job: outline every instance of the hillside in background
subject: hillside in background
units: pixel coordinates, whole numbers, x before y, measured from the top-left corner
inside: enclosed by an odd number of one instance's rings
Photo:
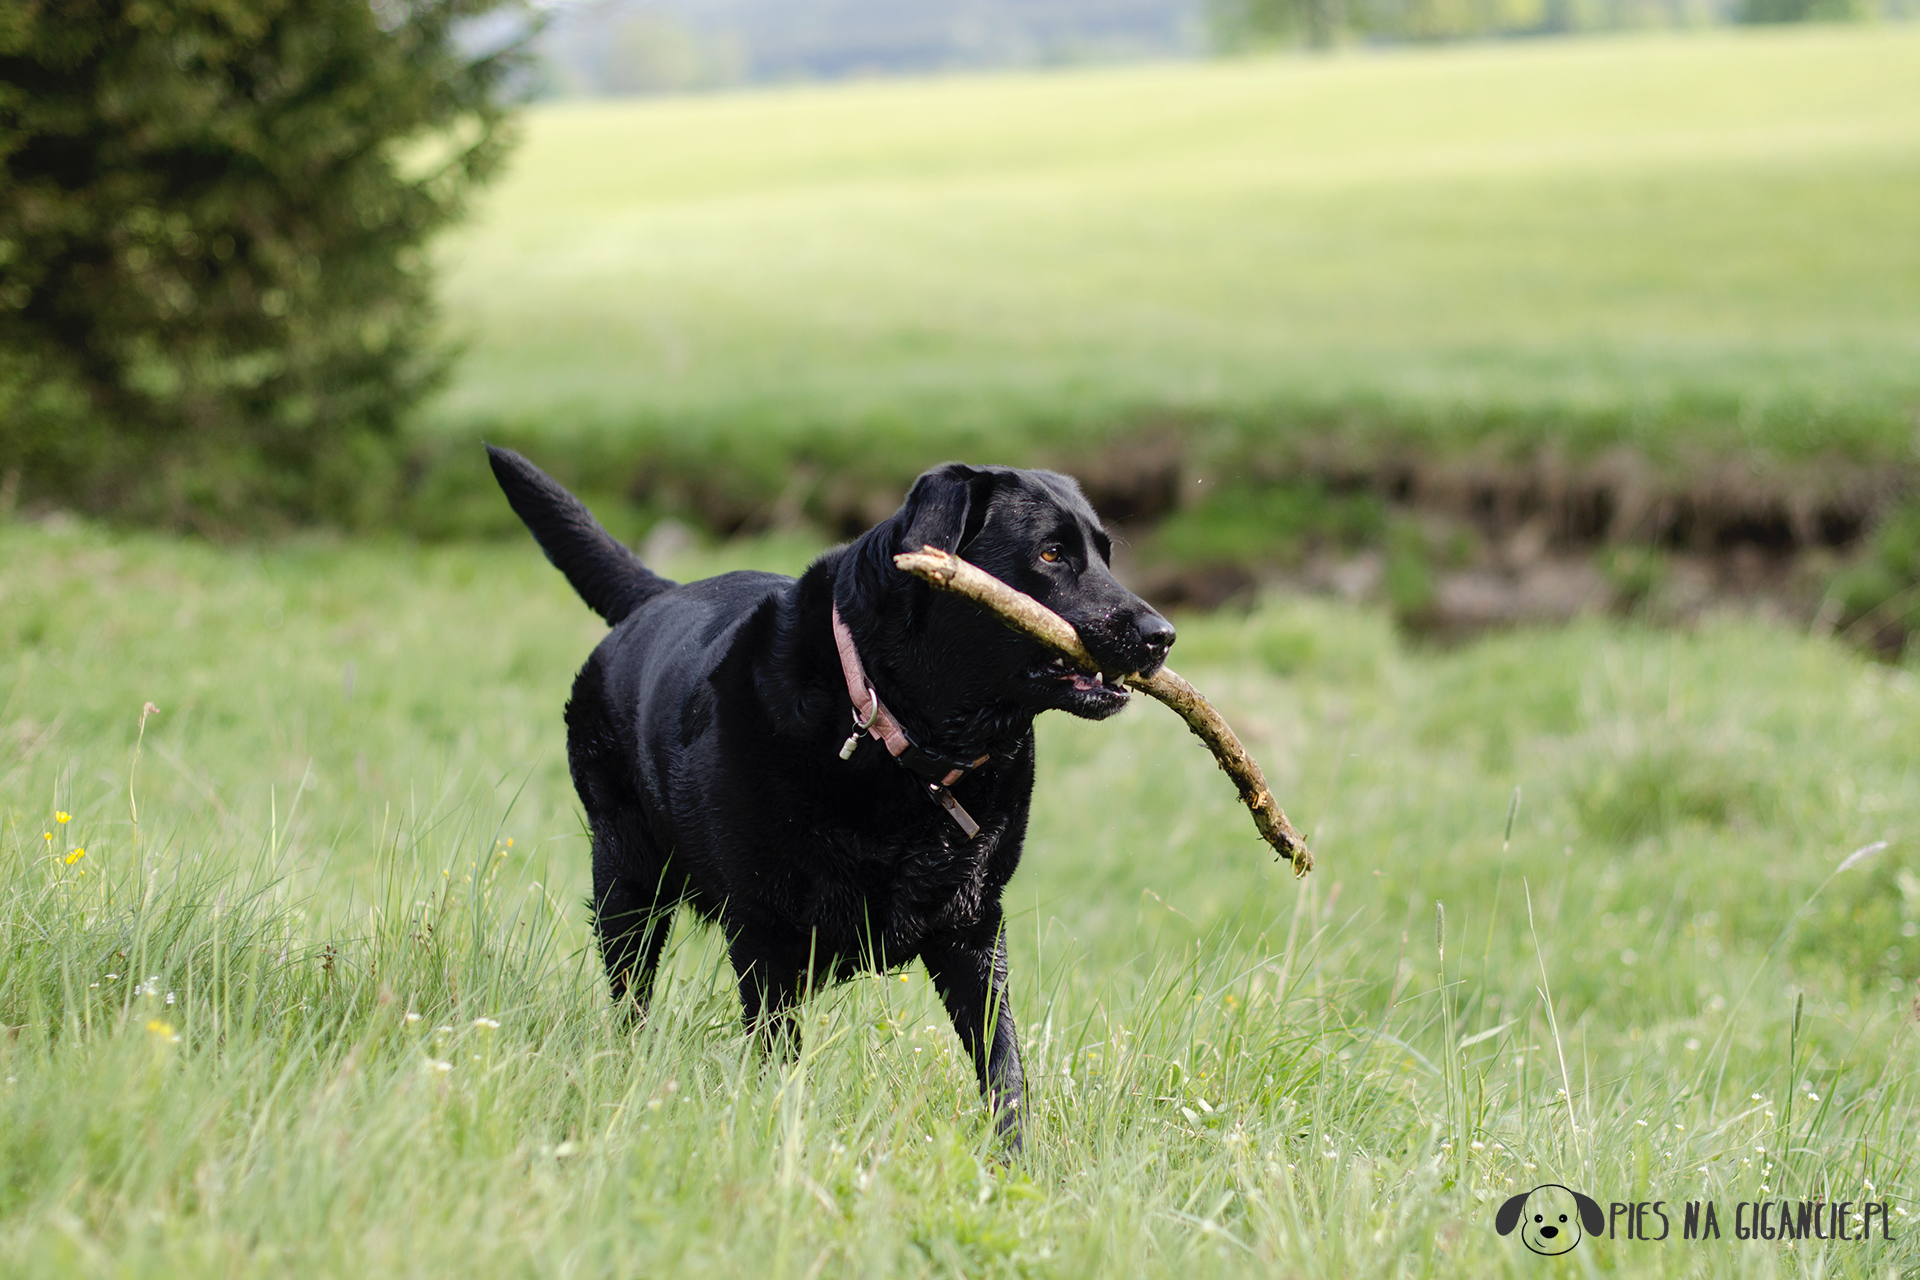
[[[471,347],[421,444],[456,460],[443,476],[428,459],[420,492],[448,529],[477,527],[439,501],[471,502],[480,522],[504,519],[470,443],[479,435],[520,444],[638,530],[665,512],[719,533],[805,522],[837,535],[890,511],[913,473],[948,456],[1062,465],[1083,476],[1114,519],[1197,519],[1200,531],[1134,544],[1184,562],[1305,563],[1302,539],[1382,545],[1380,506],[1434,508],[1465,531],[1405,536],[1434,567],[1400,594],[1419,613],[1439,572],[1504,547],[1637,543],[1716,556],[1831,548],[1847,556],[1912,487],[1920,378],[1920,29],[1802,28],[1507,43],[867,83],[537,108],[511,172],[449,249],[445,303]],[[1825,568],[1801,587],[1795,610],[1821,607]],[[1272,506],[1271,486],[1305,482],[1325,490]],[[1630,568],[1625,596],[1637,599],[1647,575]]]
[[[447,248],[446,307],[473,345],[437,415],[446,426],[521,422],[548,434],[601,430],[623,438],[734,436],[765,450],[804,440],[824,459],[863,455],[874,435],[973,444],[1073,438],[1159,418],[1279,421],[1308,408],[1464,444],[1497,424],[1505,435],[1591,449],[1622,441],[1659,453],[1761,446],[1775,454],[1905,455],[1920,384],[1920,76],[1920,29],[1809,29],[1561,41],[785,89],[718,96],[536,108],[509,172]]]

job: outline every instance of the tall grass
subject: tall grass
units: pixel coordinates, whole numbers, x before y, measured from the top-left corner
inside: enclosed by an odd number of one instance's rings
[[[1913,673],[1737,619],[1682,636],[1600,625],[1443,651],[1408,650],[1374,614],[1277,600],[1246,616],[1182,620],[1182,665],[1240,726],[1320,854],[1320,870],[1297,885],[1261,851],[1226,785],[1171,718],[1137,711],[1105,725],[1046,722],[1029,858],[1010,891],[1015,1003],[1031,1081],[1028,1151],[1010,1162],[995,1148],[957,1042],[920,971],[868,977],[814,995],[798,1061],[766,1063],[740,1028],[723,946],[710,930],[677,928],[651,1020],[639,1028],[612,1017],[585,926],[585,846],[552,760],[567,672],[592,632],[531,550],[300,548],[258,553],[7,528],[0,582],[6,610],[0,812],[0,1272],[25,1275],[971,1275],[1884,1274],[1912,1269],[1914,1034],[1910,998],[1920,965],[1920,885],[1911,872],[1920,694]],[[1547,1180],[1623,1203],[1684,1200],[1891,1199],[1895,1239],[1867,1244],[1737,1241],[1590,1240],[1557,1265],[1492,1232],[1500,1201]],[[219,679],[195,684],[210,643],[186,613],[217,600]],[[158,703],[134,778],[140,837],[128,818],[128,775],[141,701]]]

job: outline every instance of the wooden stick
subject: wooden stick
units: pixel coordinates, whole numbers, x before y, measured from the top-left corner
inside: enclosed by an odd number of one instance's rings
[[[1191,731],[1204,742],[1236,786],[1261,835],[1300,877],[1313,868],[1313,855],[1273,797],[1258,766],[1221,715],[1191,684],[1164,665],[1151,676],[1126,675],[1124,682],[1165,704],[1181,716]],[[895,555],[896,566],[942,589],[961,595],[1000,617],[1009,626],[1058,651],[1088,671],[1099,670],[1099,664],[1085,648],[1071,624],[1038,601],[953,554],[930,546],[920,551]]]

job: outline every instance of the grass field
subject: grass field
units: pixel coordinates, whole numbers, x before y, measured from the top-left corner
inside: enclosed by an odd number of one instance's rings
[[[919,971],[853,982],[809,1002],[807,1056],[788,1069],[763,1066],[738,1028],[722,952],[709,932],[682,927],[652,1025],[632,1034],[609,1020],[585,926],[586,848],[564,774],[559,704],[598,627],[532,548],[293,543],[262,552],[13,524],[0,541],[0,1274],[25,1276],[1164,1275],[1912,1275],[1920,910],[1920,689],[1913,669],[1870,664],[1835,645],[1728,619],[1682,635],[1601,623],[1442,651],[1405,649],[1381,615],[1297,602],[1183,622],[1175,663],[1220,701],[1319,850],[1319,870],[1297,886],[1260,846],[1224,782],[1171,716],[1144,706],[1108,725],[1046,721],[1028,860],[1011,888],[1014,994],[1030,1068],[1030,1152],[996,1163],[956,1043]],[[1625,1204],[1714,1200],[1723,1240],[1592,1240],[1556,1263],[1493,1233],[1492,1213],[1511,1192],[1555,1180]],[[1894,1239],[1855,1243],[1734,1240],[1734,1203],[1779,1198],[1891,1203]],[[808,549],[766,541],[731,554],[790,569]]]
[[[693,456],[739,483],[778,493],[796,456],[845,472],[913,473],[931,456],[1020,458],[1158,423],[1201,424],[1254,447],[1388,439],[1448,450],[1484,441],[1589,451],[1622,441],[1658,458],[1732,452],[1795,457],[1830,452],[1911,463],[1920,370],[1920,27],[1889,25],[1591,39],[773,90],[704,98],[546,105],[533,110],[510,174],[446,251],[448,320],[473,345],[433,420],[438,433],[500,432],[558,456],[584,439],[618,455]]]

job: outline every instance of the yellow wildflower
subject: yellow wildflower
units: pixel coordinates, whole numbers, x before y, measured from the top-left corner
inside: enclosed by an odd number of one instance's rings
[[[75,847],[65,858],[65,864],[71,866],[85,856],[86,850],[82,847]]]
[[[63,825],[67,823],[71,820],[71,815],[64,811],[56,811],[56,822]]]
[[[170,1023],[157,1019],[149,1021],[146,1025],[147,1031],[163,1041],[170,1043],[179,1043],[180,1037]]]

